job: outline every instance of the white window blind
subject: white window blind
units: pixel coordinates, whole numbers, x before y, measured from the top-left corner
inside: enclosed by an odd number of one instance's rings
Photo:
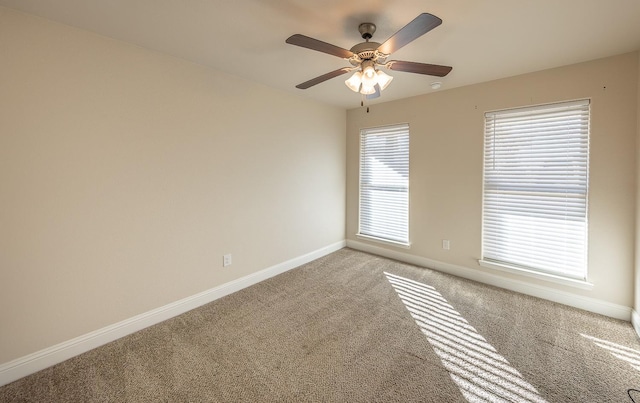
[[[483,261],[580,280],[586,280],[587,268],[587,225],[589,146],[589,124],[590,106],[588,100],[485,113],[485,127],[483,219]]]
[[[360,143],[360,176],[359,235],[365,236],[407,245],[409,241],[408,221],[409,193],[409,124],[391,126],[365,129],[361,130]]]

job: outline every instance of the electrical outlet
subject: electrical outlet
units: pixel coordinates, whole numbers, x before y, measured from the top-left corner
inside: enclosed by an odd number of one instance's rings
[[[226,267],[231,265],[232,263],[232,255],[230,254],[227,254],[223,255],[223,267]]]
[[[450,240],[442,240],[442,248],[445,250],[450,250]]]

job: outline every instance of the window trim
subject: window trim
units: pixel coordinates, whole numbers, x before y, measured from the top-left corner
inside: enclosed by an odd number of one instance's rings
[[[411,242],[405,243],[396,241],[377,237],[363,234],[359,232],[355,234],[357,238],[365,240],[383,244],[390,245],[406,249],[410,249],[411,245]]]
[[[516,266],[482,259],[478,259],[478,264],[483,267],[501,271],[504,272],[521,275],[558,284],[564,285],[586,290],[592,290],[595,285],[587,280],[581,280],[557,275]]]

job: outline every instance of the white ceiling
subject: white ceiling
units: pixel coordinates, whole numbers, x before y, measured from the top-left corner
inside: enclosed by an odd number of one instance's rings
[[[440,80],[443,84],[441,91],[456,87],[609,56],[640,49],[640,0],[402,0],[324,0],[320,1],[300,0],[0,0],[0,5],[19,10],[195,62],[285,91],[346,108],[359,107],[360,96],[350,91],[343,83],[348,75],[335,78],[306,90],[295,89],[296,84],[350,64],[337,57],[286,44],[285,39],[296,32],[348,49],[362,40],[357,30],[360,22],[374,22],[378,27],[373,40],[381,43],[423,11],[441,17],[443,24],[392,55],[393,59],[454,66],[452,72],[445,79],[396,71],[389,72],[395,79],[376,102],[382,102],[431,92],[430,83]]]

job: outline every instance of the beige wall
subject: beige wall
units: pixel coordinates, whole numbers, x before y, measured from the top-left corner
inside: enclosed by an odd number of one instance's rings
[[[344,240],[345,166],[345,111],[287,94],[197,65],[0,7],[0,307],[0,364],[332,244]],[[222,269],[222,254],[233,253],[233,266]]]
[[[635,267],[635,292],[634,309],[636,313],[640,313],[640,52],[638,52],[638,71],[637,104],[637,127],[636,150],[636,165],[637,169],[636,194],[636,230]],[[636,326],[640,326],[639,322]]]
[[[479,267],[477,261],[481,256],[481,235],[483,148],[483,115],[486,111],[544,103],[585,98],[592,99],[589,225],[589,280],[595,284],[593,290],[588,291],[494,271],[496,275],[529,282],[629,307],[633,304],[635,188],[635,140],[637,135],[638,53],[632,53],[609,58],[461,88],[441,91],[418,97],[372,106],[369,114],[362,108],[350,110],[347,116],[347,239],[367,242],[355,238],[358,224],[358,137],[360,128],[402,122],[410,123],[410,249],[397,251],[450,264],[487,272],[492,270]],[[441,239],[451,239],[451,250],[446,251],[441,248]],[[455,66],[456,70],[473,66]],[[425,86],[431,81],[425,77]]]

